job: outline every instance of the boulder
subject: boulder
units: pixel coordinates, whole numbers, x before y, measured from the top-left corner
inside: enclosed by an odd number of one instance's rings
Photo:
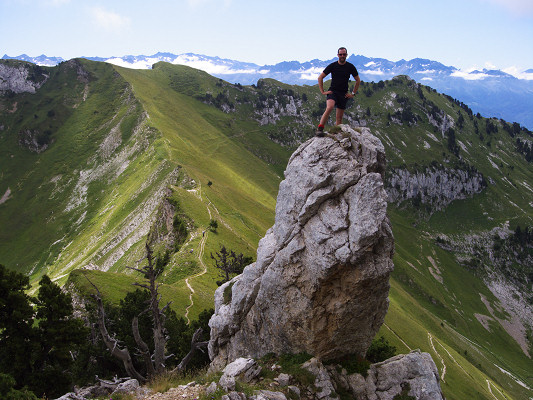
[[[268,353],[278,354],[307,352],[323,360],[337,358],[347,354],[365,354],[373,338],[382,324],[388,307],[389,276],[393,268],[392,258],[394,249],[393,235],[387,213],[387,195],[384,188],[385,154],[383,144],[365,128],[358,132],[343,124],[339,133],[310,139],[299,147],[291,157],[279,188],[274,225],[259,243],[256,262],[246,267],[243,273],[218,288],[215,294],[215,313],[209,323],[211,330],[209,349],[212,370],[218,370],[239,357],[258,358]]]
[[[302,365],[302,367],[306,369],[314,375],[316,379],[315,380],[314,385],[317,390],[315,394],[315,398],[319,400],[333,400],[339,397],[335,390],[334,385],[328,372],[324,365],[316,358],[313,358]]]
[[[86,398],[80,395],[73,392],[70,392],[56,399],[57,400],[86,400]]]
[[[444,400],[440,387],[438,371],[434,362],[429,354],[416,350],[406,354],[399,355],[382,362],[371,365],[366,378],[359,374],[354,374],[346,376],[349,386],[349,390],[357,399],[366,400],[393,400],[395,396],[404,394],[418,400]],[[338,376],[333,379],[338,380]]]
[[[254,391],[254,395],[250,397],[250,400],[287,400],[287,398],[284,393],[265,390],[260,390],[258,391]]]
[[[206,389],[205,393],[209,396],[213,394],[217,391],[218,387],[217,383],[215,382],[211,382],[211,383]]]
[[[231,391],[235,389],[236,383],[236,378],[239,377],[246,383],[250,382],[258,376],[261,371],[261,367],[257,364],[255,360],[248,358],[238,358],[224,368],[223,373],[219,381],[220,386],[227,391]]]
[[[278,377],[274,379],[279,385],[281,387],[285,387],[289,386],[290,380],[291,379],[290,375],[282,373]]]
[[[223,395],[221,398],[221,400],[246,400],[246,394],[233,391],[231,393],[230,391],[227,395]]]
[[[118,384],[117,388],[113,391],[113,394],[125,394],[132,393],[138,390],[140,387],[139,383],[137,379],[130,379],[126,381],[119,384]]]

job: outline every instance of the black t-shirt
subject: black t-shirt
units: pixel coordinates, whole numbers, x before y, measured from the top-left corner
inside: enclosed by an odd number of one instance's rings
[[[347,61],[345,64],[340,65],[337,61],[332,63],[325,68],[323,72],[326,76],[331,73],[332,78],[331,81],[331,85],[329,90],[339,92],[346,93],[348,90],[348,83],[351,75],[358,76],[358,72],[355,66]]]

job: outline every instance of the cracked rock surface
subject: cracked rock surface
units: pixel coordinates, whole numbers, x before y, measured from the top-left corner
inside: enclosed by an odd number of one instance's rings
[[[215,313],[210,321],[211,335],[209,350],[213,369],[220,369],[239,357],[260,357],[268,353],[278,354],[307,352],[323,360],[341,357],[347,354],[364,354],[383,322],[388,306],[389,276],[393,268],[394,239],[386,211],[387,195],[384,188],[385,154],[383,144],[365,128],[358,132],[343,124],[341,132],[323,137],[315,137],[302,144],[291,157],[279,188],[274,225],[259,243],[256,262],[246,267],[243,273],[220,287],[215,294]]]

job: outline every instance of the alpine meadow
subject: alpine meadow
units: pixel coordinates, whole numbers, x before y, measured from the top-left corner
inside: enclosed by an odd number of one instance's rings
[[[254,261],[259,241],[273,224],[278,188],[291,153],[311,136],[326,104],[316,85],[290,85],[266,78],[251,86],[229,83],[192,68],[159,62],[149,70],[130,69],[85,59],[74,59],[49,68],[17,60],[0,60],[0,195],[0,264],[30,278],[29,296],[36,295],[44,274],[81,303],[91,303],[97,287],[106,304],[118,306],[143,278],[137,272],[148,242],[164,268],[158,279],[163,302],[188,323],[204,318],[203,311],[213,308],[213,296],[221,277],[215,261],[223,248]],[[430,353],[439,371],[441,388],[448,399],[530,399],[533,395],[533,170],[532,166],[533,134],[516,123],[477,115],[462,102],[402,75],[386,81],[364,82],[345,112],[345,123],[354,128],[366,127],[384,143],[387,160],[385,185],[395,245],[389,309],[379,333],[401,354],[417,349]]]

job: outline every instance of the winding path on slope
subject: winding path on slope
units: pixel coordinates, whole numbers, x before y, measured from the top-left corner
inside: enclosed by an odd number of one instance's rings
[[[189,313],[194,304],[193,296],[195,291],[190,282],[193,279],[203,275],[207,272],[207,267],[203,261],[204,250],[208,235],[209,229],[202,230],[202,238],[199,245],[197,255],[199,262],[202,267],[202,271],[195,275],[189,277],[184,280],[190,292],[189,297],[190,304],[187,307],[184,316],[188,325],[190,324]],[[213,217],[211,207],[212,207],[217,217],[224,226],[235,235],[238,236],[234,229],[223,219],[215,205],[210,200],[205,194],[207,201],[206,207],[211,221]],[[187,190],[190,193],[194,194],[204,205],[206,201],[205,201],[202,195],[202,187],[200,182],[196,188]],[[189,241],[195,238],[199,233],[199,229],[194,236],[192,234]],[[250,246],[254,246],[245,239],[244,239]]]
[[[486,379],[486,381],[488,388],[489,393],[497,400],[501,400],[497,397],[496,397],[492,391],[492,390],[491,386],[495,388],[501,395],[504,399],[508,399],[503,392],[502,394],[501,390],[491,381],[492,380]]]
[[[207,267],[202,259],[203,257],[205,245],[206,239],[207,241],[208,231],[206,230],[201,234],[203,235],[199,245],[199,247],[197,255],[199,262],[202,267],[202,271],[195,275],[186,278],[185,282],[190,291],[189,298],[190,304],[187,306],[186,311],[184,316],[187,321],[187,325],[191,324],[188,316],[190,309],[194,304],[193,296],[195,292],[193,288],[190,283],[191,279],[204,275],[207,271]]]
[[[435,348],[433,341],[433,337],[429,331],[428,332],[428,339],[431,347],[433,351],[439,358],[442,364],[443,368],[442,367],[441,381],[445,383],[446,365],[443,358],[440,354],[439,354]],[[435,339],[440,345],[444,348],[440,343],[439,341]]]
[[[186,278],[185,282],[190,292],[189,295],[189,299],[190,303],[187,307],[184,316],[187,321],[187,325],[191,324],[188,315],[190,310],[194,304],[193,296],[195,292],[193,288],[190,283],[190,280],[198,277],[204,275],[207,271],[207,267],[203,261],[203,257],[204,253],[205,245],[208,235],[209,229],[202,230],[202,237],[198,248],[197,257],[201,266],[202,266],[202,271],[195,275]],[[196,188],[188,191],[193,193],[203,202],[201,190],[201,184]],[[210,203],[206,207],[211,220],[212,215],[209,207]]]
[[[437,351],[433,343],[433,340],[442,347],[447,354],[454,363],[462,370],[464,374],[468,376],[475,382],[475,378],[462,367],[452,355],[437,339],[432,336],[430,332],[428,332],[428,338],[431,346],[435,354],[438,356],[442,363],[443,369],[441,378],[442,382],[445,382],[444,378],[446,371],[446,366],[443,358]],[[505,399],[509,398],[498,388],[494,382],[489,379],[486,379],[489,394],[496,400],[501,400],[493,393],[492,388],[496,389],[499,394]]]
[[[464,374],[468,376],[474,381],[477,380],[461,366],[444,345],[428,331],[428,340],[432,350],[440,360],[442,364],[442,368],[441,381],[445,383],[446,365],[444,359],[439,352],[435,349],[435,342],[445,351],[450,359],[461,369]],[[488,387],[488,393],[496,400],[509,399],[495,383],[491,379],[486,379],[487,389]],[[412,350],[402,338],[391,328],[386,324],[386,323],[382,324],[401,341],[410,351]],[[477,346],[478,345],[462,335],[460,335],[463,339],[472,344]],[[495,390],[493,393],[493,387]]]

